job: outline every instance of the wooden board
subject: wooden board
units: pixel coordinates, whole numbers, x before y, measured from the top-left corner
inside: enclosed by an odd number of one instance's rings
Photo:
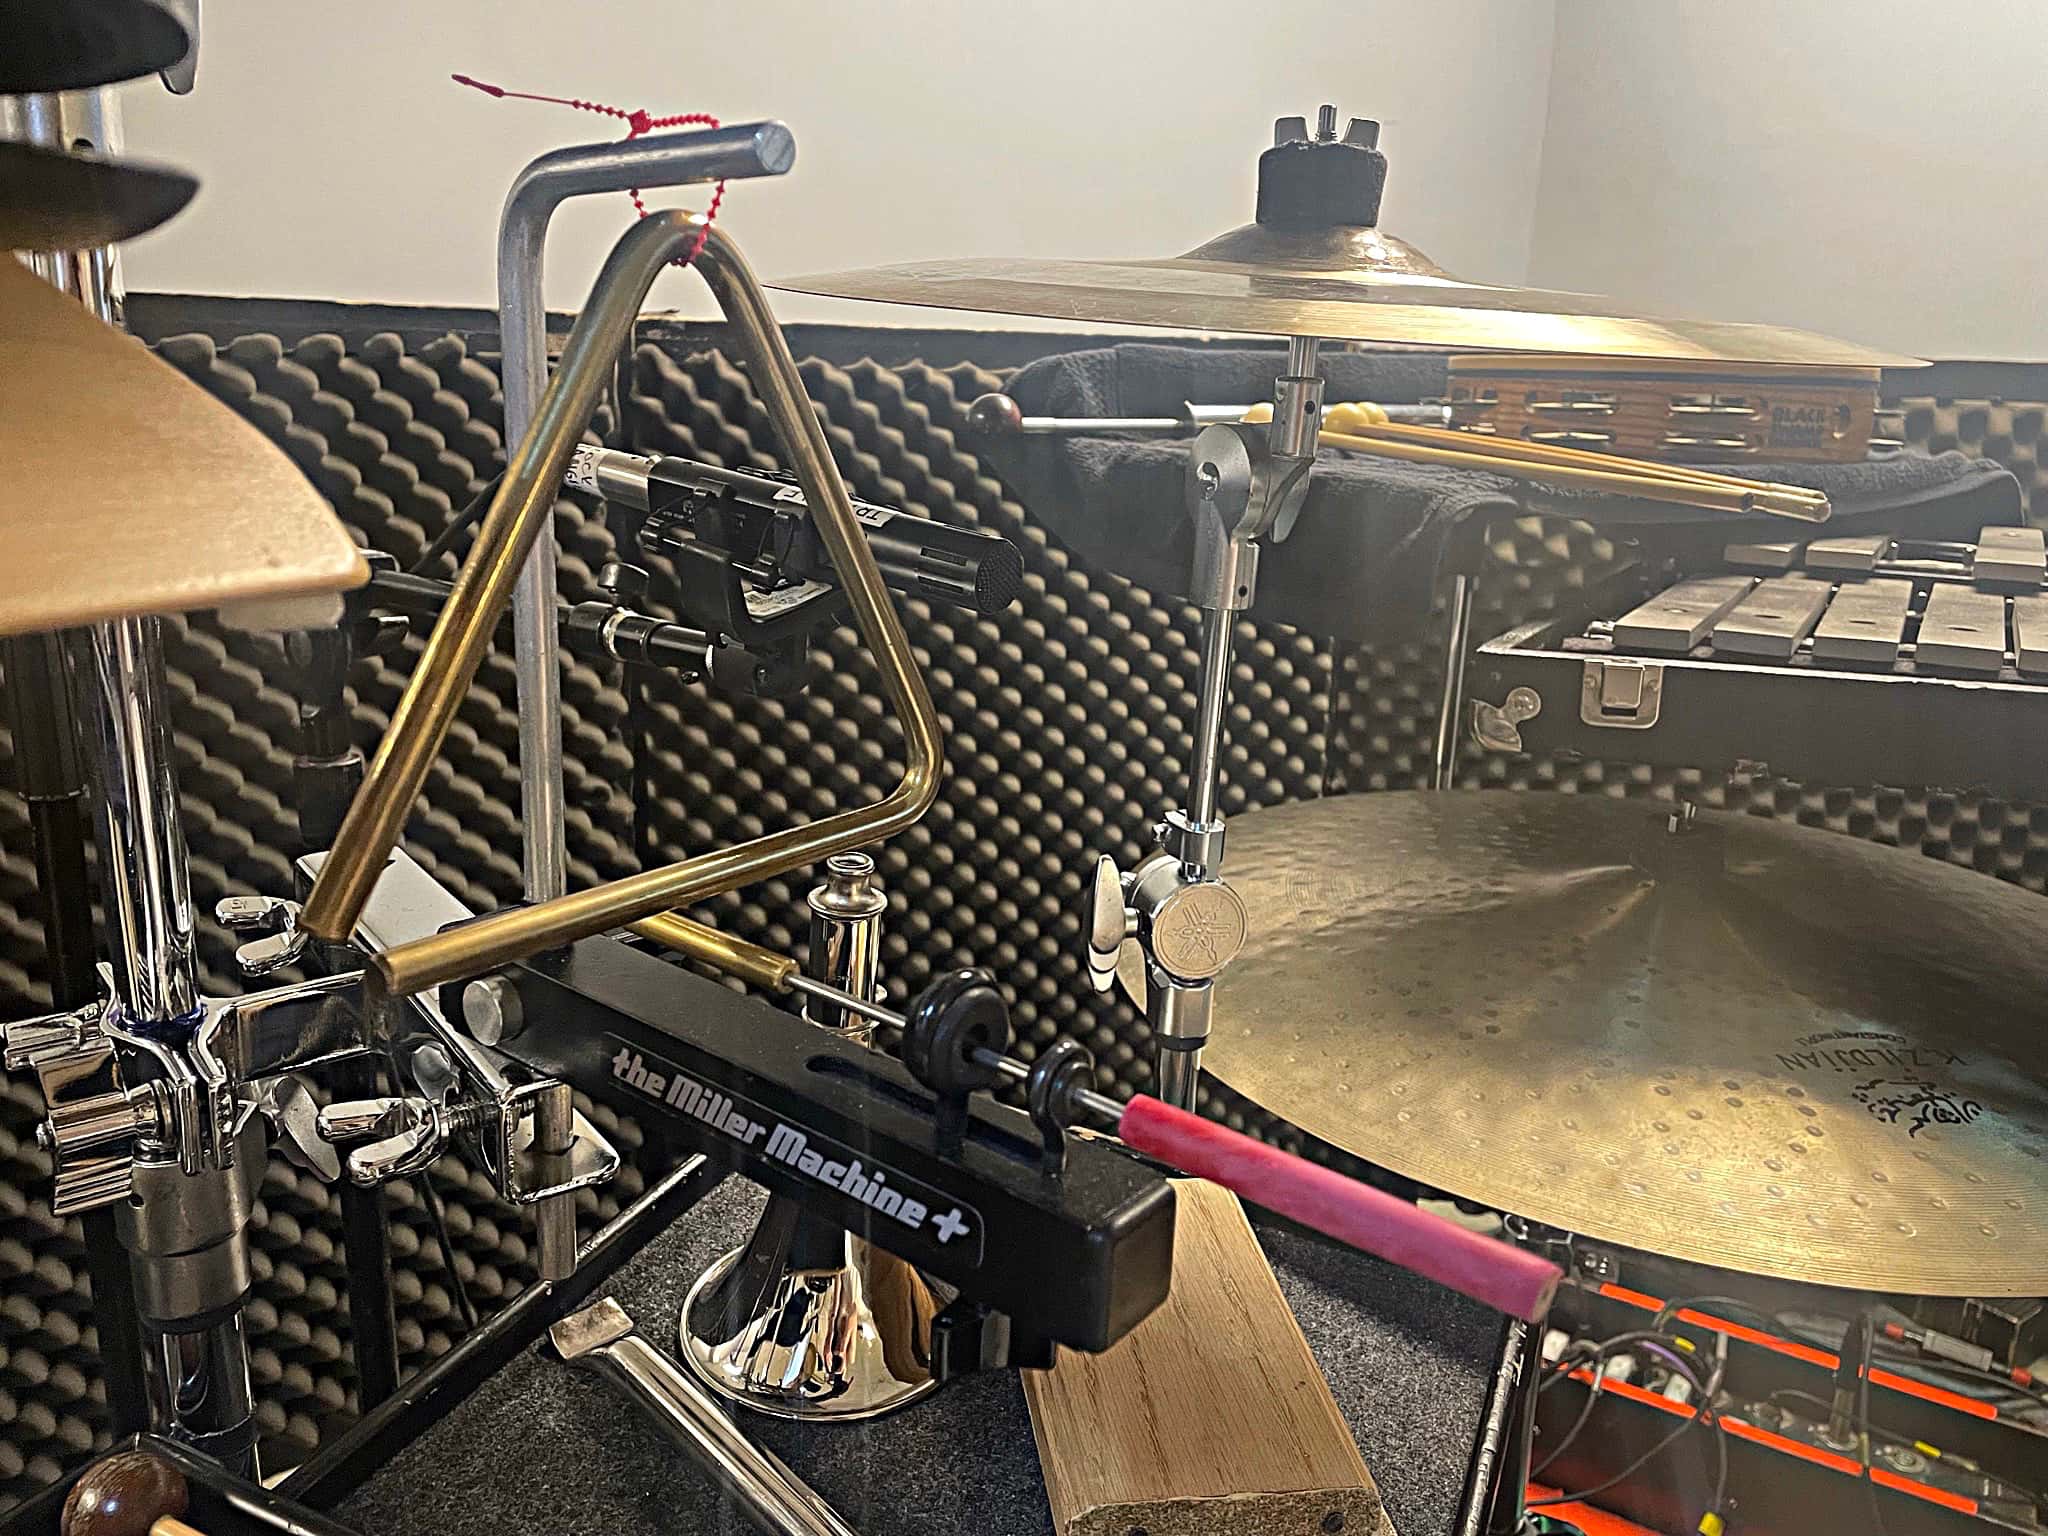
[[[256,429],[134,341],[99,320],[0,252],[0,635],[57,628],[136,614],[181,612],[250,600],[273,600],[337,593],[365,582],[368,570],[346,529],[292,461]]]
[[[1391,1536],[1392,1528],[1370,1475],[1234,1195],[1202,1181],[1176,1181],[1178,1204],[1172,1292],[1161,1307],[1108,1352],[1093,1356],[1063,1349],[1054,1370],[1022,1372],[1056,1530],[1065,1536],[1266,1536],[1340,1529],[1347,1536]]]
[[[1818,623],[1832,590],[1829,583],[1798,577],[1778,577],[1761,581],[1752,592],[1715,624],[1711,638],[1716,651],[1779,660],[1790,660],[1800,643]]]
[[[1619,650],[1641,649],[1666,654],[1685,654],[1701,643],[1717,619],[1745,597],[1755,583],[1745,575],[1696,578],[1677,583],[1615,621],[1613,640]]]
[[[1816,662],[1837,662],[1889,666],[1897,661],[1911,605],[1914,584],[1909,580],[1886,578],[1841,585],[1813,633],[1812,654]]]
[[[1999,594],[1938,582],[1932,589],[1922,617],[1915,654],[1916,666],[1939,670],[1953,670],[1993,676],[2002,668],[2005,650],[2005,598]]]

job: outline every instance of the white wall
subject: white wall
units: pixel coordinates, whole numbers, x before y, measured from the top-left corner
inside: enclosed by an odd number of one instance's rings
[[[1936,6],[1893,0],[1561,0],[1530,279],[1539,284],[1604,291],[1670,313],[1791,323],[1929,357],[2048,357],[2048,307],[2042,300],[2048,233],[2048,7],[2035,0],[1980,0]]]
[[[186,214],[128,248],[127,279],[135,289],[471,305],[493,304],[492,242],[505,187],[520,164],[556,144],[615,136],[607,121],[561,108],[491,99],[448,81],[455,70],[510,87],[674,112],[783,117],[798,135],[798,164],[782,182],[734,185],[727,220],[763,274],[966,254],[1151,255],[1174,253],[1250,219],[1256,156],[1270,141],[1271,118],[1334,101],[1344,114],[1379,116],[1393,164],[1385,221],[1455,272],[1490,281],[1521,281],[1528,256],[1553,37],[1551,0],[1302,0],[1264,9],[1229,0],[775,0],[589,0],[207,0],[198,90],[179,100],[148,84],[126,88],[126,148],[193,168],[205,184]],[[546,285],[549,305],[573,310],[631,209],[623,197],[579,201],[557,216]],[[922,313],[789,298],[778,307],[788,319],[924,323]],[[699,282],[668,275],[649,304],[709,313]]]

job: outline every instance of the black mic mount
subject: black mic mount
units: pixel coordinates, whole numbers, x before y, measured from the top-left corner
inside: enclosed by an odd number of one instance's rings
[[[831,564],[795,479],[778,471],[739,471],[679,458],[642,456],[584,445],[577,450],[564,483],[648,514],[639,536],[644,551],[673,557],[693,551],[708,552],[744,576],[751,590],[745,616],[751,622],[779,623],[791,609],[807,611],[814,600],[835,611],[840,607]],[[1022,558],[1015,545],[993,532],[950,525],[856,499],[853,507],[886,584],[892,591],[991,615],[1007,609],[1023,588]]]

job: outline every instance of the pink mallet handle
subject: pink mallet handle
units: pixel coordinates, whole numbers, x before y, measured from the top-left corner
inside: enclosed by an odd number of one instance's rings
[[[1127,1103],[1120,1124],[1120,1136],[1132,1147],[1354,1247],[1411,1270],[1507,1314],[1532,1322],[1544,1317],[1563,1274],[1559,1267],[1539,1256],[1469,1230],[1386,1193],[1153,1098],[1140,1094]]]

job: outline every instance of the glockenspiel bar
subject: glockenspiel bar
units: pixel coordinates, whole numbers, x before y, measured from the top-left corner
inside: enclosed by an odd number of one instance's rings
[[[1616,620],[1612,637],[1617,648],[1646,650],[1669,654],[1685,654],[1700,644],[1718,619],[1748,595],[1754,583],[1748,575],[1735,575],[1691,579],[1678,583]]]
[[[2048,675],[2048,595],[2021,595],[2011,599],[2013,638],[2016,661],[2021,672],[2036,675]]]
[[[1806,545],[1805,567],[1810,571],[1838,574],[1866,575],[1874,571],[1890,550],[1893,541],[1888,533],[1817,540]]]
[[[1790,660],[1801,642],[1813,631],[1827,605],[1832,588],[1829,583],[1793,576],[1766,579],[1713,626],[1712,637],[1714,648],[1735,654],[1778,660]]]
[[[1884,578],[1841,585],[1813,633],[1812,655],[1816,662],[1843,662],[1889,666],[1897,661],[1911,607],[1914,586],[1910,580]]]
[[[1725,547],[1724,558],[1727,564],[1742,569],[1770,572],[1788,571],[1797,563],[1804,548],[1803,543],[1784,541],[1760,542],[1732,544]]]
[[[2005,653],[2005,597],[1952,584],[1937,584],[1931,589],[1921,623],[1915,657],[1917,667],[1944,668],[1994,676],[2003,666]]]
[[[2030,527],[1987,527],[1980,530],[1971,578],[1977,583],[2038,589],[2048,577],[2048,543],[2041,529]]]

